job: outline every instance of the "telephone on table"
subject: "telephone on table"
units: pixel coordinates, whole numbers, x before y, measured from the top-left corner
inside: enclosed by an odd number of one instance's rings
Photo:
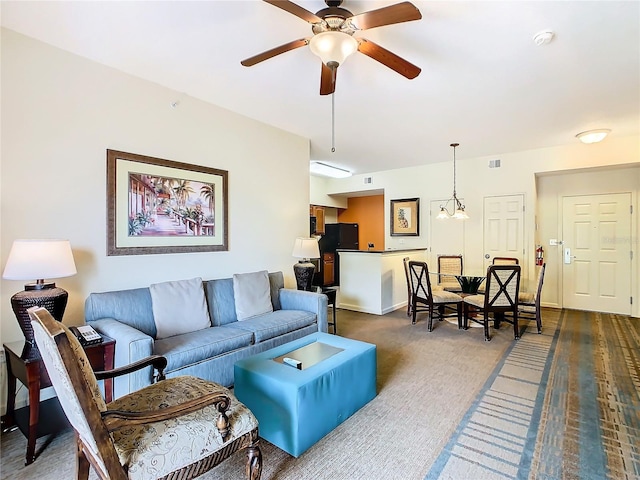
[[[103,340],[102,336],[98,333],[90,326],[86,325],[74,327],[73,325],[70,329],[78,339],[83,346],[98,344],[102,342]]]

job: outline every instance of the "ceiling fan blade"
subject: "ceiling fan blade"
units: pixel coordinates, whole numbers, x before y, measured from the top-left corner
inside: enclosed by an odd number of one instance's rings
[[[312,24],[319,23],[325,21],[311,12],[296,4],[290,1],[286,0],[262,0],[268,3],[296,16]]]
[[[322,62],[321,80],[320,91],[320,95],[328,95],[334,93],[336,80],[337,68],[332,69],[328,67]]]
[[[364,30],[382,26],[405,22],[409,21],[418,20],[422,18],[420,11],[411,2],[404,2],[393,5],[355,15],[349,19],[352,25],[359,30]]]
[[[420,75],[421,69],[393,53],[387,50],[371,41],[360,38],[359,41],[358,51],[381,63],[409,79],[412,79]]]
[[[271,58],[275,56],[300,47],[304,46],[308,44],[308,39],[299,39],[263,52],[254,56],[241,61],[242,65],[247,67],[252,66],[263,61]]]

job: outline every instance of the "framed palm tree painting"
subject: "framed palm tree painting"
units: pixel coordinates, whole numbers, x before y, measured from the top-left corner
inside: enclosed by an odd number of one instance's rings
[[[107,149],[107,207],[108,255],[129,255],[221,251],[228,251],[228,171]]]

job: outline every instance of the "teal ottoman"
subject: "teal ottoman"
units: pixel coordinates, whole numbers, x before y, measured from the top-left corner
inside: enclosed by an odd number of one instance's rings
[[[234,395],[251,410],[258,420],[260,436],[295,457],[299,456],[328,433],[376,396],[376,345],[324,333],[316,333],[236,362],[234,369]],[[283,362],[283,357],[291,358],[302,362],[302,370]]]

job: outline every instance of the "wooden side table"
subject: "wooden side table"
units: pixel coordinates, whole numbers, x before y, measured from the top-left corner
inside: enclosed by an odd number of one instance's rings
[[[37,348],[23,341],[4,343],[8,382],[7,411],[2,423],[3,430],[7,430],[17,426],[27,439],[27,447],[25,465],[31,464],[36,458],[35,448],[37,438],[54,433],[68,426],[66,417],[56,396],[40,403],[40,390],[52,385]],[[103,336],[103,343],[94,345],[86,346],[85,351],[92,367],[97,371],[114,369],[115,340],[109,337]],[[16,378],[28,388],[29,406],[15,410]],[[113,379],[104,380],[105,400],[108,404],[112,399],[113,391]]]

